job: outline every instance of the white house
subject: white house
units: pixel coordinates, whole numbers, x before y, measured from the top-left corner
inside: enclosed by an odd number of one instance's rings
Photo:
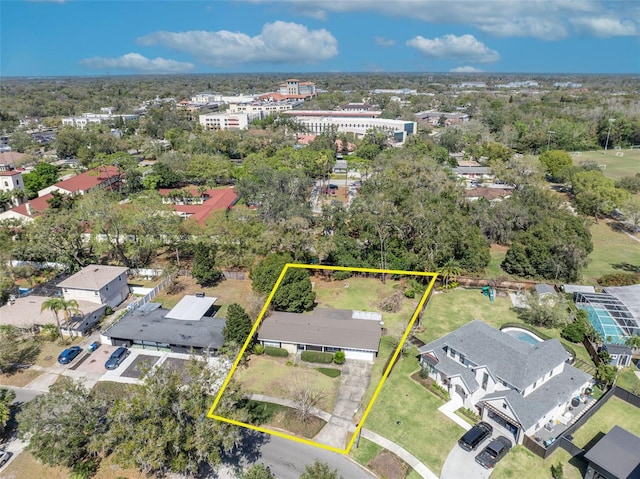
[[[343,351],[347,359],[373,361],[377,355],[381,336],[380,313],[333,309],[327,308],[317,308],[312,312],[303,314],[283,312],[273,312],[270,316],[263,319],[258,336],[259,342],[264,346],[284,348],[291,354],[307,350],[333,353],[339,351]]]
[[[525,435],[531,436],[546,425],[557,420],[565,421],[573,399],[583,395],[594,379],[590,375],[568,364],[569,355],[557,339],[542,341],[535,345],[498,330],[478,320],[474,320],[451,333],[419,348],[421,364],[431,378],[448,390],[451,397],[460,401],[463,406],[476,411],[486,421],[511,433],[517,444],[522,444]]]
[[[124,267],[99,265],[89,265],[73,275],[59,283],[57,286],[62,289],[62,293],[65,300],[85,301],[105,305],[114,308],[123,302],[127,297],[129,293],[129,287],[127,283],[127,274],[128,268]]]
[[[199,115],[199,122],[205,130],[220,130],[233,129],[238,130],[247,129],[250,122],[251,122],[255,119],[263,118],[263,112],[241,113],[216,113]]]

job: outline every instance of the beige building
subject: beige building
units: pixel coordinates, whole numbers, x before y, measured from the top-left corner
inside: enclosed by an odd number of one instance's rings
[[[128,268],[124,267],[99,265],[89,265],[60,283],[57,286],[62,289],[63,296],[65,300],[70,300],[83,301],[105,305],[114,308],[123,302],[127,297],[129,293],[129,287],[127,283],[127,274]]]
[[[218,113],[199,115],[199,122],[205,130],[220,130],[233,129],[238,130],[247,129],[249,124],[255,119],[259,119],[263,117],[261,112],[253,113],[228,113]]]

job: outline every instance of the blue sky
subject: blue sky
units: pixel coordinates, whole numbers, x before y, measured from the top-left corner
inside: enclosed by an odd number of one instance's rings
[[[218,1],[30,0],[0,0],[0,76],[92,75],[150,73],[302,72],[440,72],[460,71],[560,73],[640,73],[640,0],[222,0]]]

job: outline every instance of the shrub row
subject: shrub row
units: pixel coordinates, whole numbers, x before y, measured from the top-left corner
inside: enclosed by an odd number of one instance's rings
[[[285,349],[276,347],[269,346],[265,346],[267,347],[264,347],[264,352],[266,355],[278,357],[288,357],[289,352]]]
[[[333,362],[333,354],[324,352],[312,351],[303,351],[301,354],[301,360],[308,362],[321,363],[328,364]]]

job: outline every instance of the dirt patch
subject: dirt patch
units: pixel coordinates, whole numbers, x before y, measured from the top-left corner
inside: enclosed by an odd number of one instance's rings
[[[509,248],[509,247],[505,245],[495,244],[495,243],[490,245],[490,250],[493,252],[507,252]]]
[[[403,461],[395,455],[387,450],[383,450],[370,461],[367,465],[377,476],[383,479],[403,479],[406,477],[410,467]]]
[[[310,439],[316,436],[324,426],[326,422],[319,418],[315,417],[311,417],[305,422],[301,421],[296,414],[294,410],[287,408],[287,410],[277,412],[269,422],[268,425],[273,427],[275,429],[279,429],[287,431],[297,436],[301,436]]]
[[[121,375],[122,377],[133,378],[141,378],[145,372],[155,364],[160,358],[156,356],[145,355],[139,354],[133,361],[129,366]]]
[[[181,359],[177,358],[168,358],[162,363],[162,367],[171,370],[171,371],[182,372],[186,366],[188,362],[188,360]]]
[[[25,386],[40,375],[41,371],[30,369],[21,369],[11,374],[0,374],[0,385],[8,386],[21,387]]]

